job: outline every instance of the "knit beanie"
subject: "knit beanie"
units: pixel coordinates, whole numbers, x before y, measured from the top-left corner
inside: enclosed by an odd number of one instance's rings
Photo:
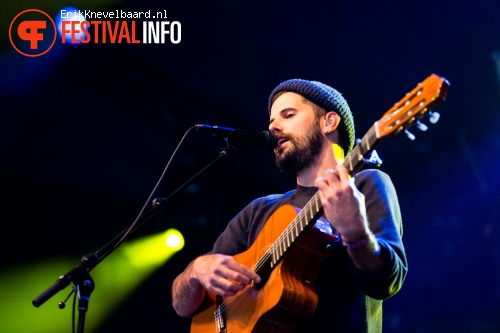
[[[268,106],[269,113],[275,96],[278,92],[293,92],[298,94],[322,108],[327,112],[334,111],[340,116],[341,120],[337,128],[342,139],[344,152],[347,155],[354,145],[355,141],[355,133],[353,117],[347,102],[337,90],[327,85],[317,81],[311,81],[300,79],[292,79],[283,82],[276,86],[269,97]]]

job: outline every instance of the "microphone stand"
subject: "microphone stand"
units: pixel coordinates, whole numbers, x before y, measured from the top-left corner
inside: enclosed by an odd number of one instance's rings
[[[94,253],[86,254],[81,260],[79,264],[67,273],[59,277],[54,284],[53,284],[33,300],[32,303],[35,307],[39,307],[58,292],[67,287],[70,283],[74,283],[74,287],[70,294],[76,291],[79,300],[78,305],[79,315],[77,333],[84,333],[85,316],[87,312],[91,293],[95,290],[95,284],[89,272],[94,268],[106,257],[110,254],[120,245],[124,238],[140,227],[142,225],[163,210],[171,197],[189,185],[194,179],[211,166],[221,159],[229,156],[229,154],[236,150],[236,145],[229,144],[230,140],[226,140],[227,146],[220,151],[218,156],[172,193],[168,197],[159,199],[154,199],[152,203],[153,207],[143,215],[138,218],[137,223],[126,229]],[[61,309],[65,307],[63,302],[58,304]]]

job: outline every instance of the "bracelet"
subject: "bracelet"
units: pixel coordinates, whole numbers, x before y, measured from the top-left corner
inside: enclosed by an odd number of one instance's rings
[[[356,242],[344,242],[343,240],[342,244],[349,249],[351,249],[351,250],[359,248],[365,245],[369,242],[370,238],[370,237],[368,234],[363,237],[363,238]]]

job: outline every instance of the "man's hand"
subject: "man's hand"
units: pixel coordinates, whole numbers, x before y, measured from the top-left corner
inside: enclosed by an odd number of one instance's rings
[[[253,281],[259,283],[261,279],[257,274],[250,269],[236,261],[233,257],[219,254],[214,254],[198,257],[192,264],[191,278],[195,279],[207,290],[218,295],[225,296],[233,296],[238,292],[242,290]]]
[[[364,196],[356,187],[354,183],[354,179],[350,177],[348,171],[343,165],[339,164],[335,170],[329,169],[325,172],[324,176],[316,179],[315,184],[319,190],[319,194],[326,218],[335,229],[341,234],[343,241],[350,242],[356,241],[365,236],[370,232],[368,228],[366,216],[365,200]]]

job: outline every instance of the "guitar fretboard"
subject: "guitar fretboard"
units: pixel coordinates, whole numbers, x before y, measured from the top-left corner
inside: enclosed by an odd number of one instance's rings
[[[271,260],[270,262],[271,268],[276,265],[295,241],[311,222],[318,218],[322,211],[322,207],[318,192],[316,192],[306,205],[268,250]]]
[[[380,137],[377,131],[378,127],[376,122],[363,137],[362,139],[358,141],[351,151],[344,160],[343,164],[351,175],[355,174],[361,167],[365,163],[365,159],[376,147],[380,142]]]

